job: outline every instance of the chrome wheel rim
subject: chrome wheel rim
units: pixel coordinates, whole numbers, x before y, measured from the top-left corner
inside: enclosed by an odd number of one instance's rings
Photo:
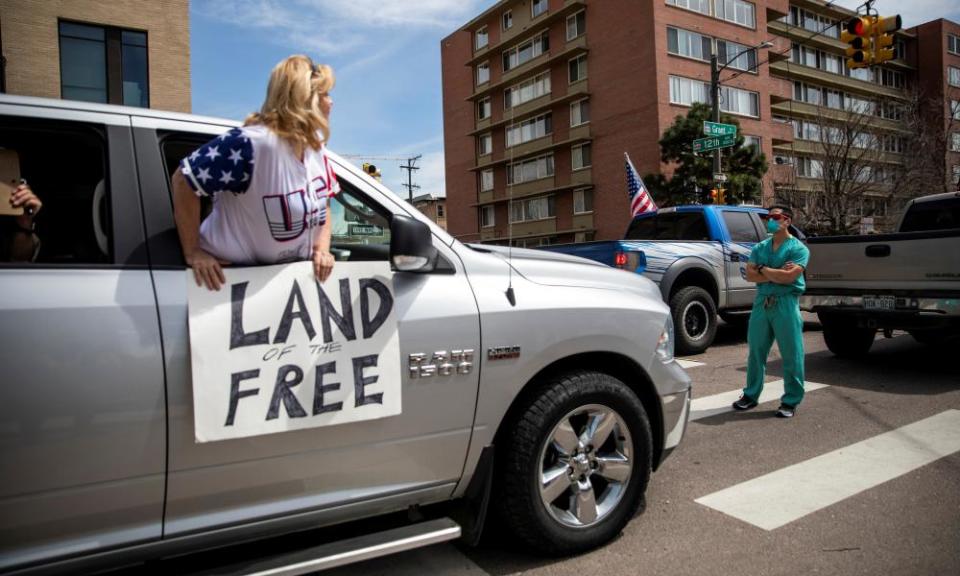
[[[709,314],[703,303],[696,301],[692,301],[684,308],[683,315],[683,323],[685,332],[691,339],[696,340],[700,339],[706,334],[709,323]]]
[[[604,405],[591,404],[579,407],[561,418],[547,437],[542,448],[538,464],[540,498],[547,512],[562,525],[574,528],[586,528],[604,520],[616,507],[622,499],[631,478],[633,462],[633,443],[626,423],[616,411]]]

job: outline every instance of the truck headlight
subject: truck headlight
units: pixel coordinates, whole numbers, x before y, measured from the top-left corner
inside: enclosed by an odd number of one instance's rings
[[[666,363],[672,361],[674,357],[674,330],[672,317],[668,315],[665,325],[659,338],[656,350],[656,354],[660,361]]]

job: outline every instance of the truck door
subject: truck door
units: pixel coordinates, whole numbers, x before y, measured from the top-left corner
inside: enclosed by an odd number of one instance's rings
[[[0,103],[0,148],[15,152],[20,177],[24,177],[43,204],[34,219],[36,236],[14,228],[13,216],[0,215],[0,374],[0,571],[22,563],[48,561],[67,554],[77,555],[161,538],[166,450],[166,423],[159,328],[153,288],[149,275],[128,116]]]
[[[746,266],[751,249],[760,239],[750,212],[741,210],[725,209],[721,211],[726,230],[726,236],[724,240],[725,273],[728,292],[727,304],[732,308],[751,306],[757,290],[754,284],[746,280]]]
[[[433,274],[394,274],[394,296],[398,315],[401,361],[402,414],[389,418],[201,444],[195,442],[187,326],[186,275],[173,220],[167,176],[184,155],[227,128],[136,118],[134,124],[144,184],[152,253],[164,263],[154,267],[164,336],[168,400],[171,406],[169,470],[165,532],[169,536],[216,527],[234,526],[219,533],[227,538],[245,530],[244,523],[271,518],[268,524],[288,529],[402,508],[409,504],[448,499],[462,473],[470,435],[479,379],[477,371],[412,379],[407,364],[410,355],[469,350],[480,352],[479,317],[476,303],[460,261],[445,243],[434,237],[446,268]],[[336,167],[343,191],[332,203],[333,247],[341,261],[388,260],[390,217],[407,209],[344,167]]]

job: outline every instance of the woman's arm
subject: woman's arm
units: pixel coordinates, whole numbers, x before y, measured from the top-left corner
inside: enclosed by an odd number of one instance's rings
[[[209,290],[219,290],[226,281],[219,261],[211,255],[199,248],[201,202],[178,169],[172,176],[174,215],[182,248],[187,265],[193,269],[197,286],[206,285]]]
[[[331,213],[329,209],[329,200],[327,200],[328,204],[327,211],[327,218],[317,231],[314,239],[312,255],[312,260],[316,277],[321,282],[325,282],[330,275],[333,268],[335,259],[330,252],[332,233]]]

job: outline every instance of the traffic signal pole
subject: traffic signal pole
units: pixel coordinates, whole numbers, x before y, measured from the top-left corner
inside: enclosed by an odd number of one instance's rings
[[[712,120],[718,124],[720,121],[719,90],[719,75],[718,62],[715,47],[710,61],[711,69],[711,90]],[[721,151],[718,147],[714,152],[713,167],[713,175],[721,174]]]

